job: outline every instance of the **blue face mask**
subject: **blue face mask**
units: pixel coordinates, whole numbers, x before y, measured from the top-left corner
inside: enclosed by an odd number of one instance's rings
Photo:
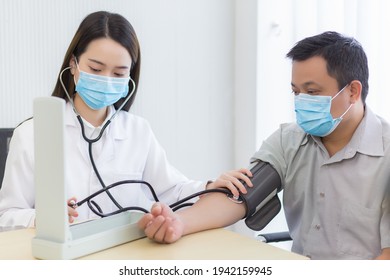
[[[295,105],[296,119],[298,124],[305,132],[314,136],[324,137],[330,134],[335,130],[342,120],[343,116],[349,111],[353,104],[351,104],[347,110],[338,118],[334,119],[330,112],[332,100],[338,96],[346,87],[346,86],[342,89],[332,98],[329,96],[315,96],[303,93],[301,93],[295,96]]]
[[[91,74],[79,70],[79,78],[75,88],[77,92],[83,100],[91,109],[98,110],[111,105],[117,102],[121,98],[125,97],[128,93],[129,89],[128,82],[129,84],[130,77],[122,78],[110,77]]]

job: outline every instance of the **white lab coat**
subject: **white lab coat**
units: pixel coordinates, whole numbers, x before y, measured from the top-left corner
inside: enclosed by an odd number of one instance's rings
[[[165,152],[156,139],[148,123],[142,118],[121,110],[107,128],[99,142],[93,145],[93,153],[97,167],[105,184],[108,185],[121,180],[141,179],[150,183],[161,201],[169,204],[200,190],[204,189],[204,183],[189,180],[168,163]],[[35,214],[34,165],[33,120],[28,120],[15,129],[10,145],[2,187],[0,191],[0,231],[34,226]],[[78,201],[102,188],[92,168],[88,152],[88,144],[82,137],[80,127],[69,101],[66,107],[65,128],[66,138],[66,169],[67,173],[66,180],[68,198],[75,196]],[[136,184],[131,184],[112,189],[111,193],[122,206],[140,206],[149,210],[154,201],[147,187]],[[94,199],[105,212],[110,212],[118,209],[104,193]],[[84,204],[77,209],[79,215],[76,221],[94,218],[95,214]],[[84,121],[88,138],[97,135],[93,127]],[[111,107],[111,115],[115,109]]]

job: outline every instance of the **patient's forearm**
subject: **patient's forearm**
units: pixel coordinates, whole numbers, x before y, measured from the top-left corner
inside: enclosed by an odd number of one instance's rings
[[[209,229],[224,227],[232,224],[243,218],[246,212],[245,204],[238,204],[228,199],[226,195],[213,193],[215,194],[208,194],[197,201],[193,206],[178,212],[177,213],[184,224],[184,235]]]

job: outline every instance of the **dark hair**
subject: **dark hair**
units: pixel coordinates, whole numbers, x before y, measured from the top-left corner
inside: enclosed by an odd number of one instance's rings
[[[70,61],[73,56],[78,60],[81,55],[85,52],[88,45],[93,40],[101,38],[109,38],[117,42],[129,51],[132,61],[130,75],[136,85],[134,93],[122,110],[129,111],[129,110],[135,99],[140,72],[140,64],[141,60],[139,43],[135,32],[131,24],[122,16],[118,14],[102,11],[89,14],[81,23],[69,46],[64,58],[60,71],[68,67]],[[68,71],[64,71],[62,78],[71,98],[73,98],[75,91],[75,86],[72,74]],[[62,98],[68,101],[66,94],[61,85],[59,78],[58,78],[54,89],[52,95]],[[115,108],[118,109],[124,101],[128,95],[126,97],[122,98],[114,104]],[[129,81],[129,94],[133,88],[131,81]]]
[[[344,36],[336,32],[329,31],[318,35],[306,38],[300,41],[288,52],[287,57],[295,61],[303,61],[312,57],[317,56],[324,58],[327,63],[327,70],[329,75],[337,80],[339,88],[340,89],[349,83],[354,80],[359,80],[362,85],[362,100],[364,104],[369,89],[368,80],[369,74],[367,58],[365,53],[360,43],[353,38]]]

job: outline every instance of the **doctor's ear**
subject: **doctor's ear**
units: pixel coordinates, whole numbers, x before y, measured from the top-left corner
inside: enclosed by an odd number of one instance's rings
[[[361,82],[357,80],[353,80],[350,84],[349,88],[350,90],[350,100],[352,104],[356,103],[361,97],[362,86]]]
[[[69,65],[71,74],[74,75],[76,70],[76,65],[74,57],[73,56],[70,60]]]

